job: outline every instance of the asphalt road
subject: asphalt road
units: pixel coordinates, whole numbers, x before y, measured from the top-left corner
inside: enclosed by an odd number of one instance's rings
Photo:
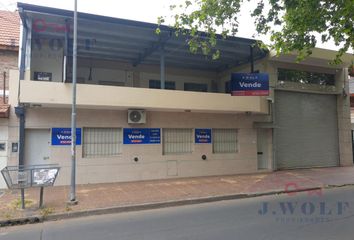
[[[293,239],[354,240],[354,187],[343,187],[320,192],[300,193],[290,196],[286,194],[246,199],[186,206],[136,212],[97,216],[82,218],[0,229],[0,240],[170,240],[183,239],[187,240],[202,239],[208,240],[249,239],[255,240],[261,239],[282,240]]]

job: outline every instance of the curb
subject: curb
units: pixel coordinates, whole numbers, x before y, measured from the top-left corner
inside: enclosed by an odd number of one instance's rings
[[[91,216],[98,215],[110,214],[128,212],[138,211],[181,206],[215,202],[229,200],[244,199],[265,196],[281,194],[285,194],[317,190],[333,188],[337,187],[354,186],[354,184],[345,184],[341,185],[327,185],[323,187],[316,187],[299,189],[291,190],[287,191],[283,190],[245,194],[246,193],[227,195],[206,197],[204,198],[197,198],[181,200],[173,201],[175,200],[169,201],[152,203],[132,205],[113,207],[94,209],[90,210],[78,211],[63,213],[52,214],[47,216],[33,216],[22,218],[7,220],[0,221],[0,227],[14,226],[19,225],[40,223],[46,221],[55,221],[64,219],[68,219]]]
[[[323,188],[326,189],[337,188],[350,186],[354,186],[354,183],[349,183],[347,184],[339,184],[337,185],[333,184],[335,185],[331,184],[327,185]]]

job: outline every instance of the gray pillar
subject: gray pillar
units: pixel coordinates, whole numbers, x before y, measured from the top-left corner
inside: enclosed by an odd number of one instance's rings
[[[165,89],[165,54],[164,49],[165,48],[161,47],[160,52],[160,75],[161,89]]]
[[[20,80],[24,80],[25,76],[25,71],[26,65],[25,67],[26,59],[26,54],[27,48],[26,50],[27,44],[27,33],[28,29],[27,27],[25,18],[21,18],[23,23],[21,40],[22,40],[20,44],[20,67],[19,65],[20,71]]]
[[[254,73],[254,53],[253,49],[254,51],[252,44],[250,47],[250,59],[251,69],[251,73]]]

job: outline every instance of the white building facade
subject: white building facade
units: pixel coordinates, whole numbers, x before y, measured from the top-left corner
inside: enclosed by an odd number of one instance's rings
[[[218,39],[218,45],[221,51],[221,58],[215,62],[200,54],[190,54],[185,37],[176,37],[171,28],[163,27],[161,36],[155,34],[156,25],[87,14],[79,14],[79,48],[78,52],[77,119],[77,180],[78,184],[126,181],[264,172],[286,169],[315,167],[348,166],[353,164],[350,125],[349,91],[346,65],[329,67],[328,62],[336,53],[331,51],[316,49],[311,57],[301,63],[295,63],[295,56],[289,55],[277,57],[257,47],[254,40],[238,38]],[[70,183],[70,142],[71,100],[72,12],[19,3],[19,11],[23,22],[20,70],[11,72],[10,98],[11,110],[8,127],[7,146],[19,143],[19,149],[7,148],[7,165],[60,164],[61,170],[57,184],[66,185]],[[233,72],[249,72],[251,71],[269,74],[270,96],[230,96],[230,81]]]

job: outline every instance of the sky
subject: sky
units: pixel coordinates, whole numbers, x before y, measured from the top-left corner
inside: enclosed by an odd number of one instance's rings
[[[171,12],[169,6],[173,4],[179,5],[177,4],[184,2],[184,0],[98,0],[78,0],[78,11],[83,12],[119,18],[141,21],[153,23],[157,23],[157,18],[160,16],[171,16]],[[239,17],[240,24],[237,36],[251,39],[255,32],[254,21],[250,16],[250,12],[254,7],[254,2],[250,1],[250,2],[245,1],[246,3],[241,10],[241,14]],[[21,2],[38,5],[59,8],[70,10],[73,10],[74,6],[74,0],[22,0]],[[17,7],[17,0],[0,0],[0,9],[14,11]],[[333,42],[323,44],[318,41],[318,47],[335,50],[339,48],[335,46]],[[269,36],[258,36],[257,38],[268,44],[270,43]]]

